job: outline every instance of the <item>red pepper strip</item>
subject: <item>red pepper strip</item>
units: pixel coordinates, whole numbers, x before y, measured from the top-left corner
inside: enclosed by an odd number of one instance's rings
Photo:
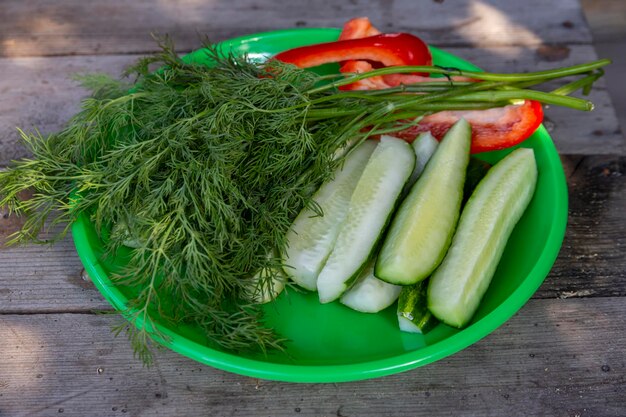
[[[366,16],[352,19],[345,23],[338,40],[357,39],[376,35],[382,32],[373,26],[370,20]],[[341,90],[358,90],[381,89],[388,88],[382,77],[377,76],[367,79],[361,80],[351,84],[340,87]],[[340,73],[363,73],[372,70],[372,65],[367,61],[350,60],[343,63],[340,67]]]
[[[412,65],[430,65],[432,60],[429,50],[425,43],[415,36],[405,33],[381,34],[364,38],[343,40],[301,47],[279,53],[273,58],[281,61],[294,64],[299,67],[306,68],[318,66],[323,64],[351,60],[365,60],[379,62],[385,66]]]
[[[389,74],[383,76],[383,80],[388,87],[395,87],[401,85],[407,85],[424,82],[449,82],[449,80],[461,82],[477,82],[478,80],[463,76],[451,76],[450,78],[442,77],[437,78],[431,77],[427,77],[418,75],[410,74]]]
[[[423,82],[448,82],[448,78],[438,78],[426,77],[418,75],[408,74],[390,74],[390,75],[370,77],[345,86],[340,87],[341,90],[371,90],[384,89],[394,87],[401,85],[408,85]],[[351,60],[343,64],[340,70],[343,73],[365,73],[372,70],[373,66],[369,62],[360,60]],[[450,79],[457,81],[471,82],[477,80],[462,76],[454,76]]]
[[[402,84],[406,85],[420,82],[433,81],[447,81],[447,79],[425,77],[421,75],[407,74],[389,74],[391,75],[378,76],[358,81],[348,85],[340,87],[341,90],[359,90],[382,89],[398,86]],[[367,17],[358,17],[350,20],[345,24],[339,37],[339,40],[352,39],[356,39],[375,35],[381,33],[378,29],[374,27]],[[340,68],[340,73],[364,73],[372,70],[373,66],[368,61],[356,61],[352,60],[342,64]],[[456,81],[474,81],[466,77],[451,77]],[[432,56],[430,59],[422,65],[432,65]]]
[[[387,84],[382,76],[373,76],[338,88],[341,90],[373,90],[389,88],[390,86]],[[339,70],[343,73],[363,73],[371,71],[373,68],[371,64],[367,61],[359,60],[350,60],[343,64]]]
[[[462,117],[471,123],[472,131],[472,138],[471,153],[476,153],[503,149],[516,145],[530,136],[538,127],[541,123],[543,118],[543,110],[540,102],[528,100],[519,105],[512,105],[484,110],[466,111],[443,111],[424,117],[418,124],[392,135],[412,142],[419,133],[430,131],[439,141],[452,125]]]
[[[361,17],[357,18],[354,18],[345,23],[341,33],[338,40],[356,39],[377,35],[381,33],[377,28],[375,28],[367,17]]]

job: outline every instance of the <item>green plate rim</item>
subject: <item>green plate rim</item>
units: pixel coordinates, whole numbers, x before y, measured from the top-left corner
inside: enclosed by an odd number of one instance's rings
[[[477,342],[499,327],[521,309],[543,282],[556,260],[564,238],[567,221],[568,205],[567,184],[557,151],[546,129],[542,126],[534,133],[545,138],[542,143],[548,156],[547,171],[553,175],[552,181],[560,185],[554,190],[556,204],[552,213],[551,226],[540,257],[528,275],[515,291],[497,307],[481,319],[446,339],[416,350],[388,358],[345,365],[295,365],[271,363],[242,357],[210,348],[192,341],[158,324],[156,329],[166,337],[157,341],[164,346],[194,360],[219,369],[247,376],[271,380],[308,383],[321,382],[346,382],[380,377],[413,369],[447,357]],[[128,300],[109,279],[89,241],[88,234],[89,220],[86,215],[80,215],[72,226],[72,234],[78,255],[95,286],[116,310],[125,310]],[[225,46],[275,37],[308,35],[313,38],[311,43],[315,43],[315,34],[340,33],[338,28],[307,28],[280,30],[253,34],[223,41]],[[434,47],[430,47],[434,54],[459,60],[460,58]],[[137,325],[141,327],[144,323],[138,319]],[[478,68],[465,61],[469,67]]]

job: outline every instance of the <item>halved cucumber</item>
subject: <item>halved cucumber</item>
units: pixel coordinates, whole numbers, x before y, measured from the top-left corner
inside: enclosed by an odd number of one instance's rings
[[[251,300],[259,304],[264,304],[272,301],[278,297],[285,288],[287,279],[281,267],[269,267],[260,270],[253,276],[247,289],[247,293]],[[270,251],[268,258],[272,257],[277,257],[276,251]]]
[[[271,249],[266,255],[269,265],[259,270],[251,277],[245,292],[249,300],[259,304],[265,304],[276,299],[285,288],[287,281],[287,277],[281,267],[281,259],[277,249]]]
[[[462,119],[448,131],[440,143],[421,176],[411,189],[407,197],[402,203],[392,223],[377,260],[375,271],[377,277],[392,284],[407,285],[416,283],[428,277],[442,260],[449,245],[459,216],[471,140],[471,129],[469,123]]]
[[[416,160],[415,167],[408,184],[412,186],[417,180],[423,172],[428,162],[436,150],[439,143],[435,137],[429,132],[425,132],[418,135],[411,145],[416,155]]]
[[[361,175],[370,157],[377,145],[375,141],[368,140],[361,144],[347,155],[343,165],[335,172],[334,179],[322,185],[312,198],[322,208],[323,216],[318,216],[311,208],[306,208],[301,211],[295,220],[287,235],[288,246],[283,256],[286,274],[297,284],[306,289],[313,291],[317,289],[317,277],[333,247],[341,226],[347,214],[351,197]]]
[[[321,303],[328,303],[340,297],[353,283],[372,256],[393,212],[400,194],[414,167],[415,155],[410,146],[405,141],[390,137],[383,137],[367,164],[351,198],[347,216],[342,225],[334,247],[318,277],[317,286]]]
[[[492,167],[471,196],[464,209],[450,248],[444,260],[431,277],[428,289],[428,307],[435,316],[451,326],[462,327],[471,319],[490,283],[510,235],[529,203],[534,193],[537,179],[537,167],[532,149],[521,148],[514,151]]]
[[[427,291],[429,280],[425,279],[415,284],[407,286],[403,286],[398,301],[397,311],[399,327],[401,331],[415,333],[424,333],[428,331],[438,323],[438,321],[428,308],[427,297]],[[477,185],[487,173],[491,165],[485,162],[475,158],[470,158],[467,169],[466,177],[463,194],[463,204],[467,201]]]
[[[371,260],[357,279],[356,284],[341,296],[340,301],[343,304],[354,310],[366,313],[376,313],[388,307],[396,301],[403,287],[390,284],[380,280],[374,276],[374,260]]]

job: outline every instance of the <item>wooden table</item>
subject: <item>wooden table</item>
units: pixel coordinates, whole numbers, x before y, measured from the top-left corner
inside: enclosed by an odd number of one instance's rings
[[[93,314],[95,310],[111,308],[89,282],[80,277],[82,268],[70,237],[55,246],[1,247],[0,255],[0,416],[109,416],[204,415],[227,416],[407,416],[423,415],[556,416],[626,416],[626,245],[624,221],[626,217],[625,142],[603,82],[590,95],[598,107],[591,115],[558,108],[546,109],[546,123],[560,151],[569,186],[570,210],[568,227],[561,253],[542,287],[517,315],[488,337],[454,356],[412,371],[375,380],[338,384],[295,384],[257,380],[212,369],[168,351],[158,352],[154,368],[146,369],[135,359],[125,337],[114,338],[109,329],[117,317]],[[182,52],[199,47],[198,33],[206,33],[214,40],[273,29],[297,27],[338,26],[351,17],[367,14],[381,30],[413,32],[433,44],[494,71],[526,71],[578,63],[596,58],[587,25],[577,0],[540,1],[386,1],[374,0],[273,2],[269,0],[158,1],[4,0],[0,4],[0,165],[25,154],[14,127],[39,128],[44,134],[60,128],[78,106],[85,93],[69,78],[73,72],[101,71],[116,74],[139,56],[156,48],[148,33],[171,33]],[[3,239],[21,220],[6,215],[0,219],[0,234]]]

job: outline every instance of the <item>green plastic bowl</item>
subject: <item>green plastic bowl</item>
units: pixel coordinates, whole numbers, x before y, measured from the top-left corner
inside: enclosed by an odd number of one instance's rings
[[[399,332],[394,305],[379,314],[365,314],[352,311],[337,302],[325,305],[318,303],[316,294],[291,291],[284,293],[274,302],[265,307],[267,325],[289,340],[286,352],[267,354],[236,354],[210,348],[200,330],[193,327],[172,328],[158,317],[153,317],[159,331],[168,338],[159,342],[173,350],[204,364],[234,373],[265,379],[298,382],[337,382],[373,378],[409,370],[436,361],[461,350],[483,338],[502,324],[520,309],[541,284],[553,265],[563,240],[567,218],[567,192],[565,179],[559,157],[547,130],[541,128],[520,146],[534,148],[539,170],[538,184],[533,200],[512,234],[492,282],[472,322],[466,328],[459,330],[440,324],[424,336]],[[123,259],[102,259],[102,243],[87,216],[82,216],[74,224],[72,230],[78,254],[95,285],[109,302],[119,311],[125,308],[132,290],[112,283],[108,275],[123,263]],[[245,53],[252,59],[263,59],[280,51],[303,45],[335,40],[340,32],[336,29],[296,29],[251,35],[222,42],[220,48]],[[470,69],[476,67],[443,51],[432,48],[435,64]],[[511,150],[480,154],[482,158],[490,162],[496,162]],[[205,54],[200,50],[185,56],[186,60],[208,64]]]

